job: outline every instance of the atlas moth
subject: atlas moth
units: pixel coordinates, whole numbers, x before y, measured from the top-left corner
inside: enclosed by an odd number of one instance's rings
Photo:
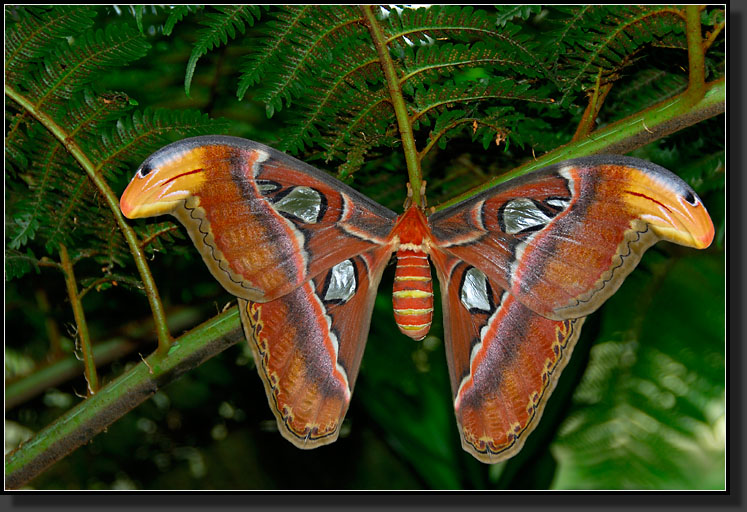
[[[456,417],[464,449],[483,462],[494,463],[515,455],[536,425],[577,340],[584,320],[616,291],[647,249],[660,239],[695,248],[710,246],[715,227],[700,199],[688,185],[670,171],[640,159],[605,155],[569,160],[516,178],[428,216],[414,204],[399,216],[322,171],[257,142],[227,136],[204,136],[185,139],[164,147],[145,160],[121,197],[121,211],[131,219],[171,213],[183,224],[212,274],[238,301],[243,327],[281,434],[299,448],[313,448],[336,441],[351,398],[368,333],[377,288],[385,266],[397,255],[393,296],[395,320],[404,335],[421,340],[429,330],[433,309],[432,262],[439,280],[444,313],[445,345]]]

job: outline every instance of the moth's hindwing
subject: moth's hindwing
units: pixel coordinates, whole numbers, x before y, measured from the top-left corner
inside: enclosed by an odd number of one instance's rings
[[[377,287],[389,253],[379,250],[348,259],[323,272],[287,295],[265,304],[242,300],[239,304],[243,326],[279,428],[284,437],[300,448],[308,449],[333,442],[338,436],[341,423],[347,410],[367,338]]]
[[[559,321],[547,319],[527,308],[476,268],[459,260],[435,258],[442,292],[447,360],[449,365],[456,417],[464,448],[485,463],[494,463],[509,458],[520,450],[530,432],[535,428],[560,374],[568,361],[581,329],[583,318]]]

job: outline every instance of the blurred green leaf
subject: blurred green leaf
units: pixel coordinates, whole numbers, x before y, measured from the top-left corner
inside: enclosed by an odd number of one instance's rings
[[[655,253],[646,256],[643,266],[633,273],[604,309],[602,332],[592,351],[590,364],[574,398],[575,406],[552,447],[560,465],[553,487],[584,489],[724,489],[725,400],[724,389],[725,299],[723,289],[723,259],[720,253],[705,252],[664,260]]]

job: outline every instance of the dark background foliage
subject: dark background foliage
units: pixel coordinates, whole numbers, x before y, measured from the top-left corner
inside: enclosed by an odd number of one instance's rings
[[[6,291],[6,451],[82,400],[87,388],[79,362],[66,374],[59,365],[79,354],[78,333],[57,261],[60,243],[70,250],[92,340],[105,356],[96,357],[104,386],[155,348],[149,309],[125,242],[99,194],[71,154],[7,92],[10,85],[67,131],[118,195],[139,163],[154,150],[172,140],[203,133],[228,133],[264,142],[331,172],[389,208],[401,210],[407,180],[405,160],[392,112],[376,99],[386,97],[386,86],[373,51],[355,8],[253,7],[10,7],[6,7]],[[451,404],[439,309],[430,335],[421,344],[402,338],[392,320],[390,290],[393,268],[385,272],[357,387],[338,442],[306,453],[280,437],[246,343],[238,344],[176,380],[29,484],[34,489],[717,489],[725,486],[724,118],[720,115],[644,146],[632,153],[673,170],[697,189],[713,218],[718,237],[708,250],[698,252],[662,243],[652,248],[613,299],[586,321],[582,336],[537,429],[516,458],[494,466],[483,465],[462,450]],[[681,18],[658,6],[486,7],[393,11],[381,24],[386,30],[409,34],[389,45],[400,71],[414,76],[403,85],[420,149],[431,148],[422,163],[430,203],[438,204],[571,140],[594,88],[611,87],[595,123],[603,127],[684,91],[687,86],[687,47]],[[166,218],[132,223],[140,239],[154,239],[145,249],[175,336],[217,313],[233,300],[212,278],[181,229]],[[724,34],[719,35],[706,55],[706,80],[724,75]],[[705,35],[723,21],[723,10],[711,6],[701,14]]]

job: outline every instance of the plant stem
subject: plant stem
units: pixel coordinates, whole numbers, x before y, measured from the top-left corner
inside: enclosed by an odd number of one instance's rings
[[[399,129],[408,170],[409,182],[412,189],[412,200],[414,204],[420,206],[422,202],[420,193],[422,185],[422,177],[420,163],[408,112],[394,64],[391,58],[385,37],[370,5],[360,6],[362,11],[374,45],[377,51],[381,67],[384,73]]]
[[[601,68],[597,76],[595,88],[580,122],[572,139],[572,142],[579,140],[592,132],[595,122],[603,103],[612,87],[612,83],[601,85]]]
[[[689,101],[688,91],[591,133],[587,137],[560,147],[489,181],[436,207],[436,211],[450,206],[506,181],[540,168],[572,158],[602,153],[611,153],[624,154],[653,141],[717,115],[725,112],[725,78],[706,84],[705,93],[700,101],[693,105]]]
[[[686,33],[688,45],[689,75],[689,82],[687,92],[688,96],[688,100],[694,104],[702,98],[705,90],[705,76],[704,53],[700,18],[701,6],[695,5],[689,5],[685,7],[686,21]]]
[[[711,46],[725,26],[725,22],[720,22],[714,27],[713,31],[709,34],[707,38],[703,43],[703,49],[705,54]]]
[[[72,263],[65,245],[60,242],[59,249],[61,262],[64,273],[68,295],[73,311],[76,324],[78,339],[83,358],[85,376],[88,383],[88,390],[87,395],[92,396],[98,391],[99,385],[95,361],[93,357],[91,342],[83,308],[77,288],[77,284]]]
[[[59,140],[85,171],[106,201],[117,223],[125,238],[134,259],[146,292],[154,318],[158,339],[158,348],[161,353],[167,353],[171,342],[171,338],[159,294],[151,273],[144,253],[140,247],[139,242],[135,233],[125,220],[120,210],[117,198],[106,182],[96,171],[96,167],[90,160],[86,154],[64,129],[57,124],[53,119],[35,108],[31,102],[16,90],[5,84],[5,94],[28,112],[54,136]]]
[[[104,387],[97,393],[78,404],[6,457],[5,472],[5,485],[7,489],[18,489],[45,470],[49,466],[89,441],[108,426],[151,396],[161,387],[243,339],[237,308],[233,307],[175,340],[168,352],[164,355],[157,351]]]

